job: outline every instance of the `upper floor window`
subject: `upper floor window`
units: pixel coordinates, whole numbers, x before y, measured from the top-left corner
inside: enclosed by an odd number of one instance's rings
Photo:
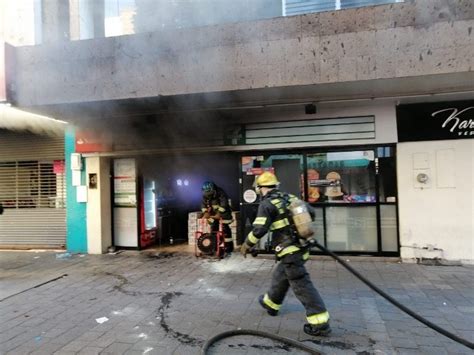
[[[404,2],[404,0],[308,0],[283,0],[283,16],[299,15],[308,13],[328,11],[359,7],[370,6],[394,3],[400,2]]]

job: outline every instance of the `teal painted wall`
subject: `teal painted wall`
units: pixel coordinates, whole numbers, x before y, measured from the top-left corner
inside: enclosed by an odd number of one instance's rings
[[[76,203],[76,187],[72,185],[71,154],[75,152],[75,130],[71,128],[66,129],[65,142],[66,168],[67,199],[66,204],[67,233],[66,238],[66,247],[69,252],[80,253],[87,253],[87,224],[86,203]],[[83,169],[81,173],[81,184],[85,184],[85,163],[83,159]]]

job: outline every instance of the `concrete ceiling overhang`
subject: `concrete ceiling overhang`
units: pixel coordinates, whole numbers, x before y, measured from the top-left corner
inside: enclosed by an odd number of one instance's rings
[[[128,98],[113,100],[82,102],[73,102],[50,105],[42,105],[19,108],[35,113],[49,116],[79,125],[85,125],[99,121],[108,126],[123,118],[129,120],[135,116],[137,121],[149,118],[151,114],[155,117],[184,117],[217,114],[218,116],[228,114],[237,115],[242,112],[281,106],[310,103],[339,102],[392,98],[400,103],[411,102],[419,102],[453,100],[474,96],[474,71],[467,72],[360,81],[298,86],[258,88],[245,90],[220,92],[211,92],[169,96],[158,95],[154,97]]]

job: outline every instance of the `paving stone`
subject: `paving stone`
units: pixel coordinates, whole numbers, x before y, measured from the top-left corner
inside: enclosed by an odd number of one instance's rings
[[[124,353],[131,348],[132,344],[116,342],[114,342],[104,349],[102,350],[101,354],[114,354],[112,355],[118,354],[122,354]]]
[[[105,349],[97,347],[92,347],[88,346],[80,350],[77,354],[80,355],[98,355]]]
[[[198,353],[204,341],[219,332],[241,328],[262,330],[305,341],[315,341],[301,331],[305,320],[304,309],[290,290],[278,317],[271,317],[258,305],[257,296],[265,292],[269,284],[269,278],[275,266],[274,260],[260,258],[241,259],[238,255],[220,262],[211,263],[184,254],[164,260],[145,258],[140,252],[125,252],[115,256],[103,255],[97,256],[87,255],[67,266],[68,277],[0,302],[0,354],[30,352],[65,354],[78,353],[116,353],[179,354]],[[469,349],[442,336],[406,315],[355,279],[340,266],[331,260],[309,260],[308,269],[330,310],[333,333],[322,346],[329,354],[370,353],[402,354],[409,353],[468,353]],[[473,267],[431,267],[413,264],[397,264],[381,261],[354,261],[352,265],[409,307],[460,336],[471,339],[474,298],[470,285],[474,282]],[[20,267],[14,269],[16,279],[35,278],[36,273],[56,273],[65,267],[65,262],[52,259],[30,265],[24,253],[9,253],[5,259],[0,251],[0,268],[13,262]],[[239,347],[239,339],[233,339],[218,346],[227,354],[242,354],[289,353],[270,340],[267,348]],[[96,319],[105,316],[108,322],[97,324]]]

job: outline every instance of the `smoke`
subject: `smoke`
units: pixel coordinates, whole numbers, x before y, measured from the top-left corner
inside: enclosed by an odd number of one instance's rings
[[[35,134],[51,136],[63,136],[66,124],[66,122],[43,116],[30,113],[14,108],[7,104],[0,104],[0,129],[4,129],[14,131],[27,131]]]

